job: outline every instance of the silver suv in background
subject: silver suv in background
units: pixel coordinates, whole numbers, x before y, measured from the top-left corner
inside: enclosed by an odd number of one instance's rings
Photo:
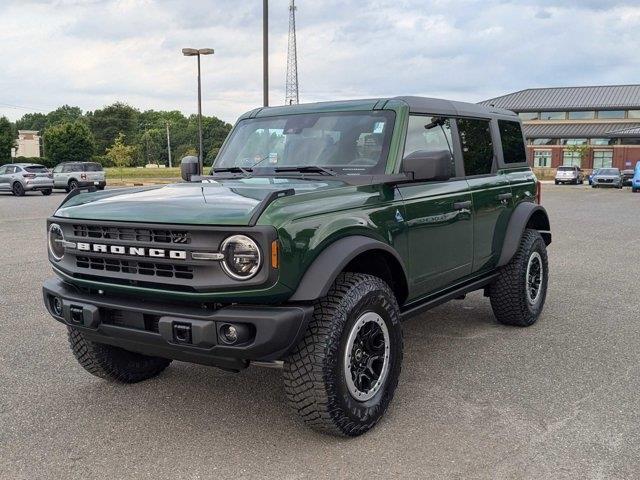
[[[592,178],[592,188],[603,187],[614,187],[620,189],[623,187],[623,176],[618,168],[600,168],[597,172]]]
[[[555,179],[555,184],[557,185],[560,183],[583,184],[585,176],[583,172],[580,167],[574,166],[561,166],[557,168]]]
[[[68,192],[79,187],[90,186],[96,186],[100,191],[104,189],[106,185],[105,172],[100,164],[93,162],[65,162],[57,165],[53,170],[54,189],[64,189]]]
[[[17,196],[22,196],[29,191],[39,191],[44,195],[50,195],[54,185],[52,175],[45,166],[37,164],[16,163],[0,166],[0,192],[10,192]]]

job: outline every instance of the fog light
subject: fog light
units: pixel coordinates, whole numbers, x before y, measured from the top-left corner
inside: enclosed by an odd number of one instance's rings
[[[62,300],[58,297],[52,297],[51,304],[52,309],[54,314],[57,316],[62,317],[63,315],[63,307]]]
[[[238,339],[238,331],[236,327],[232,325],[226,324],[221,327],[220,331],[222,338],[225,343],[232,344],[236,343]]]

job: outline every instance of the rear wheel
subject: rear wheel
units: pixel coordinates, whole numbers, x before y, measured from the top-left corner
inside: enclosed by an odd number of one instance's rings
[[[500,323],[517,326],[529,326],[536,322],[543,308],[546,296],[548,281],[548,260],[545,242],[537,230],[526,229],[522,237],[518,250],[510,262],[502,268],[497,279],[489,286],[489,294],[493,311],[496,318]]]
[[[24,196],[25,192],[24,188],[20,182],[15,182],[12,187],[12,192],[14,196]]]
[[[286,395],[291,406],[300,416],[308,426],[326,433],[343,436],[357,436],[371,429],[381,418],[392,400],[398,381],[401,368],[403,344],[398,305],[394,295],[388,285],[380,278],[364,274],[345,273],[340,275],[327,295],[316,303],[314,317],[307,328],[305,336],[285,361],[283,374]]]
[[[41,191],[42,195],[46,196],[51,195],[52,191],[52,189],[46,189]]]
[[[129,351],[116,347],[90,341],[77,329],[68,326],[68,338],[72,352],[82,367],[90,373],[96,376],[110,381],[124,383],[136,383],[156,376],[164,370],[171,363],[170,359],[149,356]]]

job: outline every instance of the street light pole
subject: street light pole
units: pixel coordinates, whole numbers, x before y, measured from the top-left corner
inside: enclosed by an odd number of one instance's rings
[[[269,104],[269,78],[268,53],[268,0],[263,0],[263,103],[266,108]]]
[[[201,83],[201,68],[200,55],[210,55],[214,54],[214,50],[209,48],[196,49],[190,48],[183,48],[182,51],[183,55],[188,56],[197,56],[197,71],[198,93],[198,133],[199,149],[198,153],[199,167],[199,173],[202,174],[204,170],[203,163],[203,139],[202,128]]]
[[[167,145],[168,160],[169,168],[172,168],[172,158],[171,149],[170,136],[169,123],[167,120],[166,125]]]

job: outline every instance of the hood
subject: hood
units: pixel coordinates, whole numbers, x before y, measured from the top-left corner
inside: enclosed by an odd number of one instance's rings
[[[73,197],[56,211],[55,216],[65,218],[94,220],[180,224],[231,225],[248,225],[254,213],[261,208],[260,204],[274,191],[294,189],[296,195],[344,186],[344,182],[336,180],[315,179],[311,180],[260,177],[220,180],[206,180],[202,182],[184,183],[155,187],[117,189],[107,190],[103,192],[82,193]]]

